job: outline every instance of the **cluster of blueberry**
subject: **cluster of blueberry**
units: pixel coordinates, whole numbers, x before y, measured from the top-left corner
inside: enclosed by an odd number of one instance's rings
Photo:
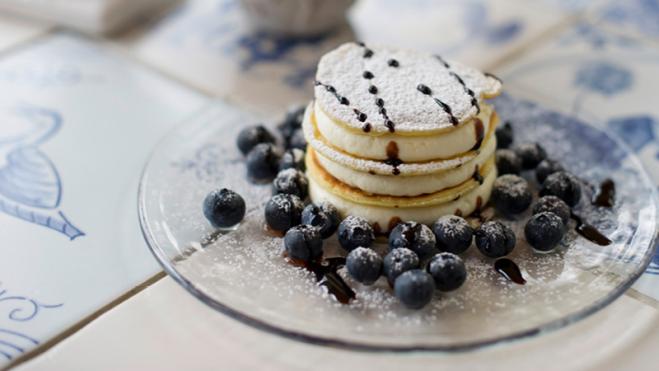
[[[399,223],[389,234],[387,254],[383,257],[374,250],[375,233],[371,225],[361,217],[349,216],[342,220],[336,208],[328,203],[304,205],[308,195],[308,182],[305,175],[304,152],[306,144],[300,128],[303,110],[299,109],[289,113],[278,128],[283,138],[285,152],[275,145],[276,139],[264,126],[254,126],[243,129],[237,139],[238,148],[246,157],[248,177],[257,182],[272,181],[272,196],[265,206],[265,220],[269,229],[284,234],[284,248],[289,258],[306,263],[319,262],[323,256],[323,241],[336,233],[339,244],[347,253],[345,264],[347,272],[354,280],[366,285],[374,284],[382,275],[386,278],[400,302],[409,308],[418,309],[430,302],[435,291],[453,291],[466,281],[467,273],[464,262],[458,255],[467,250],[473,241],[480,252],[489,258],[499,258],[509,254],[516,245],[516,237],[511,228],[499,221],[485,221],[475,231],[465,219],[453,215],[441,217],[431,227],[412,221]],[[548,158],[544,149],[536,143],[519,145],[513,150],[509,148],[514,140],[511,124],[505,124],[495,132],[499,145],[496,155],[497,166],[501,175],[494,183],[491,200],[497,212],[505,216],[521,213],[530,207],[533,199],[528,182],[518,175],[524,170],[535,170],[536,177],[541,185],[540,198],[532,208],[533,215],[525,226],[525,239],[538,251],[550,251],[559,243],[565,233],[571,214],[570,207],[577,204],[581,195],[580,184],[577,178],[564,170],[560,164]],[[209,193],[204,202],[204,214],[214,227],[228,228],[239,223],[245,215],[245,203],[241,196],[226,188]]]
[[[506,123],[496,131],[498,149],[496,153],[496,164],[500,175],[494,183],[490,201],[497,211],[504,216],[509,216],[521,213],[528,209],[532,202],[533,197],[527,180],[520,176],[521,172],[527,170],[534,170],[536,179],[541,186],[539,193],[540,197],[532,209],[532,215],[525,225],[524,231],[527,242],[535,249],[542,252],[548,252],[555,248],[565,234],[571,214],[571,208],[579,202],[581,195],[581,186],[578,178],[565,170],[561,164],[547,157],[546,151],[538,143],[526,143],[510,148],[513,142],[513,131],[510,123]]]

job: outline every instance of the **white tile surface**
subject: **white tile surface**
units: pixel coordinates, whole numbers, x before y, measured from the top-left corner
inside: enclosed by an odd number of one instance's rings
[[[638,155],[653,179],[659,184],[659,108],[653,100],[659,80],[659,48],[641,41],[611,33],[589,23],[580,23],[558,35],[556,39],[536,49],[497,71],[507,84],[522,92],[527,96],[560,111],[571,113],[602,127],[622,138]],[[647,272],[634,287],[640,291],[659,300],[659,254],[657,254]]]
[[[514,49],[527,42],[558,23],[566,14],[539,1],[527,7],[521,0],[471,1],[447,0],[435,1],[423,0],[405,1],[359,1],[350,12],[350,22],[353,28],[343,27],[330,36],[294,40],[270,37],[252,30],[247,24],[245,16],[235,0],[193,0],[143,33],[125,41],[127,47],[148,64],[215,95],[224,96],[251,108],[265,112],[279,112],[288,105],[310,99],[311,87],[317,61],[324,52],[344,42],[359,39],[367,42],[421,49],[457,58],[480,67],[487,67]]]
[[[46,24],[20,18],[11,15],[0,13],[0,52],[1,52],[8,48],[19,44],[24,41],[46,32],[51,27]]]
[[[0,317],[0,366],[58,333],[157,272],[159,267],[146,248],[138,227],[136,191],[141,169],[155,143],[175,124],[200,107],[204,99],[197,94],[74,35],[58,34],[41,40],[0,61],[0,175]]]
[[[17,368],[21,371],[30,371],[60,369],[73,370],[203,370],[214,369],[237,370],[334,370],[341,369],[414,370],[418,369],[485,370],[577,370],[615,370],[619,369],[650,370],[656,366],[655,350],[659,343],[659,311],[628,297],[623,297],[604,310],[568,328],[532,339],[492,347],[479,351],[452,354],[419,352],[402,354],[355,352],[304,344],[261,332],[218,313],[200,303],[167,277],[107,314],[41,356]]]

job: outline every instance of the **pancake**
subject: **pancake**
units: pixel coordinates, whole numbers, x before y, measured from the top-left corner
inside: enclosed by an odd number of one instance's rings
[[[336,148],[322,136],[316,127],[313,105],[308,105],[303,122],[303,129],[308,146],[324,158],[339,165],[365,174],[392,175],[394,167],[384,161],[357,157]],[[489,128],[484,134],[483,142],[479,148],[464,153],[460,153],[451,158],[411,163],[402,163],[395,166],[396,173],[400,176],[412,176],[434,174],[464,166],[475,159],[482,151],[491,152],[496,148],[496,141],[494,133],[498,118],[495,111],[492,111]]]
[[[415,135],[395,133],[366,133],[361,130],[356,132],[345,125],[328,116],[322,109],[317,100],[313,107],[316,128],[323,137],[336,148],[357,157],[373,159],[386,160],[389,156],[391,141],[396,142],[398,158],[405,162],[418,162],[449,158],[461,153],[467,152],[474,148],[482,141],[484,133],[488,132],[492,121],[493,111],[492,107],[486,104],[481,104],[481,111],[477,116],[454,128],[437,133],[419,133]]]
[[[374,204],[366,204],[358,203],[353,200],[344,198],[327,189],[311,175],[309,179],[309,192],[311,199],[315,202],[329,202],[337,208],[343,217],[352,215],[364,217],[378,232],[387,233],[400,221],[415,221],[429,225],[436,221],[439,217],[452,214],[464,216],[469,215],[487,203],[490,196],[492,185],[496,177],[496,169],[491,169],[483,179],[483,183],[472,188],[458,197],[445,203],[428,206],[402,207],[379,206]]]
[[[352,187],[357,188],[366,193],[399,196],[414,196],[431,193],[456,186],[470,179],[478,169],[489,165],[494,162],[495,141],[492,141],[473,159],[462,166],[435,173],[413,176],[396,176],[389,174],[385,175],[371,174],[358,171],[342,165],[327,158],[315,152],[312,148],[308,149],[309,154],[315,158],[319,165],[323,167],[325,171],[341,182]]]
[[[423,135],[437,134],[453,129],[478,115],[482,101],[500,94],[502,84],[497,78],[456,62],[443,59],[439,56],[419,52],[368,46],[357,43],[347,43],[321,57],[316,76],[315,97],[321,110],[337,122],[355,131],[363,130],[374,135],[394,132],[400,135]]]

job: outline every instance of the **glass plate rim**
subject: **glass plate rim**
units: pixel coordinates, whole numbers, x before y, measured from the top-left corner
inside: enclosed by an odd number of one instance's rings
[[[588,307],[530,329],[519,331],[503,337],[447,346],[411,345],[397,346],[368,343],[311,335],[277,326],[244,313],[208,296],[176,269],[164,252],[158,245],[148,226],[144,201],[144,189],[148,179],[147,173],[149,166],[161,144],[185,126],[188,120],[207,111],[219,103],[226,105],[231,103],[220,99],[214,99],[202,107],[163,136],[152,149],[141,171],[137,192],[137,205],[140,230],[148,248],[166,273],[198,300],[227,317],[262,331],[288,339],[314,345],[331,347],[354,351],[407,353],[408,352],[439,352],[454,353],[475,350],[495,345],[517,341],[561,329],[588,317],[604,308],[620,297],[638,280],[648,267],[654,255],[659,237],[656,224],[650,240],[651,246],[646,252],[636,269],[627,281],[613,288],[608,295],[594,302]],[[577,119],[584,125],[603,134],[622,148],[641,171],[642,179],[649,184],[653,184],[644,165],[628,145],[618,138],[582,119]],[[651,198],[654,205],[655,219],[659,210],[659,203],[656,187],[651,187]],[[532,102],[541,106],[539,102]]]

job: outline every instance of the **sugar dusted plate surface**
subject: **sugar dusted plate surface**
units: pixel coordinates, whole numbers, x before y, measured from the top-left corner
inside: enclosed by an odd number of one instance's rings
[[[197,298],[221,312],[259,328],[307,342],[365,350],[461,350],[532,335],[565,326],[602,308],[623,293],[643,271],[651,259],[656,231],[657,198],[655,190],[638,161],[626,148],[603,132],[583,122],[504,95],[494,101],[502,120],[511,120],[515,128],[517,143],[528,140],[541,142],[553,158],[560,160],[567,168],[595,185],[605,178],[613,178],[617,185],[616,206],[612,209],[598,209],[583,201],[576,210],[614,242],[604,248],[578,236],[572,227],[560,249],[550,254],[534,254],[523,239],[524,214],[516,221],[506,221],[516,230],[518,245],[510,256],[521,268],[528,284],[521,286],[508,281],[493,270],[493,260],[483,257],[473,245],[464,255],[468,271],[467,283],[457,291],[445,294],[438,293],[430,305],[419,311],[406,310],[395,300],[383,277],[372,287],[361,286],[339,271],[358,294],[350,305],[342,305],[304,269],[288,265],[282,257],[283,241],[264,232],[263,207],[270,194],[270,185],[253,185],[246,180],[243,157],[235,146],[235,138],[241,127],[253,123],[255,119],[235,108],[219,102],[212,104],[164,139],[155,150],[144,171],[139,194],[140,222],[149,247],[168,273]],[[231,188],[242,194],[248,205],[247,216],[237,229],[225,234],[214,233],[202,216],[201,207],[204,196],[215,187]],[[341,254],[334,237],[326,242],[325,256]],[[586,190],[583,195],[587,200],[592,194]],[[375,248],[385,251],[386,246],[381,244]]]

